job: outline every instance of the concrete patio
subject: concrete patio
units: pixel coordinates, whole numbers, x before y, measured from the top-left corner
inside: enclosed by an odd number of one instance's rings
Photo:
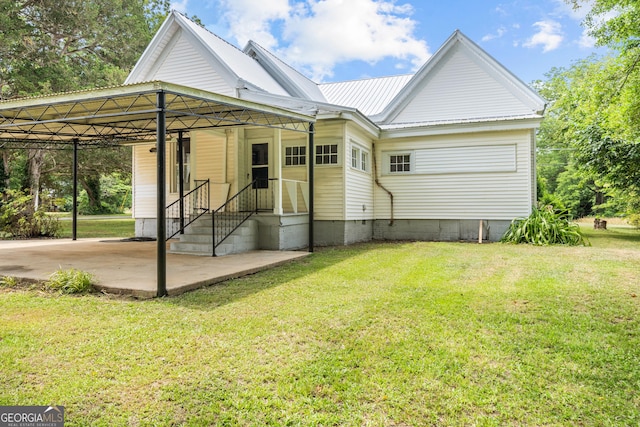
[[[111,293],[130,295],[145,298],[150,298],[156,296],[156,242],[123,241],[119,239],[83,239],[74,241],[69,239],[49,240],[0,241],[0,276],[10,276],[23,279],[39,281],[47,280],[56,270],[73,268],[93,274],[96,280],[96,288]],[[248,253],[218,257],[207,257],[187,255],[167,254],[167,290],[169,295],[176,295],[184,292],[268,269],[307,256],[309,252],[297,251],[253,251]]]

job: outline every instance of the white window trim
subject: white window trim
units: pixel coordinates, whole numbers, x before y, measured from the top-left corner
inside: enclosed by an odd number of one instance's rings
[[[178,145],[178,140],[173,140],[168,143],[169,151],[169,165],[170,165],[168,173],[169,181],[169,194],[177,194],[179,193],[178,151],[177,153]],[[185,192],[188,192],[192,187],[193,167],[194,139],[190,137],[186,137],[185,140],[189,140],[189,146],[188,161],[184,164],[187,169],[187,176],[188,182],[185,182]]]
[[[288,144],[283,146],[282,155],[282,167],[287,168],[306,167],[309,159],[308,152],[308,146],[304,144]],[[288,148],[297,148],[303,148],[305,151],[305,155],[303,156],[298,155],[299,159],[300,157],[304,158],[305,163],[301,164],[293,165],[295,164],[287,165],[286,162],[287,156],[286,152]]]
[[[322,168],[327,167],[334,167],[341,166],[343,161],[344,153],[342,153],[341,144],[338,140],[329,141],[318,142],[314,144],[312,161],[314,166]],[[322,146],[326,146],[329,145],[337,145],[337,163],[317,163],[316,160],[317,147]]]
[[[383,152],[383,175],[393,175],[391,176],[400,175],[406,175],[415,174],[416,169],[415,160],[415,155],[414,151],[395,151],[391,152]],[[410,171],[391,172],[391,156],[405,156],[410,155]]]
[[[371,156],[370,151],[363,146],[359,144],[352,141],[351,144],[351,148],[349,152],[349,164],[352,169],[357,171],[366,173],[370,173],[370,168]],[[367,159],[365,166],[363,168],[362,161],[363,155],[365,155]],[[355,166],[354,165],[354,158],[353,154],[354,149],[356,151]]]

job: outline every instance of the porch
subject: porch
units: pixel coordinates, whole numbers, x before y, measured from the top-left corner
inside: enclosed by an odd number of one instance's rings
[[[84,239],[80,240],[62,239],[46,240],[0,241],[0,276],[7,276],[36,281],[43,281],[60,268],[65,269],[73,268],[92,273],[97,282],[96,288],[111,293],[127,295],[143,298],[151,298],[157,296],[156,257],[156,242],[148,241],[123,241],[119,239]],[[251,274],[305,257],[310,253],[301,251],[252,251],[247,253],[217,257],[198,257],[167,253],[167,294],[174,295],[231,279]]]
[[[313,152],[314,117],[291,111],[169,83],[156,81],[144,83],[39,97],[13,100],[0,103],[0,147],[51,149],[67,147],[73,150],[73,219],[72,236],[76,240],[78,149],[123,144],[155,146],[154,166],[156,179],[144,186],[154,196],[155,204],[156,236],[166,236],[167,176],[167,141],[172,135],[202,129],[243,129],[249,127],[294,131],[308,136],[309,152]],[[156,241],[155,283],[157,297],[168,294],[167,247],[163,238]],[[309,197],[309,251],[313,251],[313,168],[309,168]],[[96,266],[105,260],[97,253]]]

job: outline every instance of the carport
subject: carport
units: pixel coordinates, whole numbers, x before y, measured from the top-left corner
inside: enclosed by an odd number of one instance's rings
[[[72,146],[74,153],[74,168],[73,239],[76,240],[77,220],[76,202],[77,192],[77,151],[88,146],[106,146],[118,144],[157,143],[157,242],[156,246],[157,268],[156,276],[157,296],[167,296],[167,261],[165,240],[166,230],[165,212],[166,202],[166,147],[167,135],[198,129],[247,126],[259,126],[308,133],[309,153],[313,153],[314,117],[278,108],[165,82],[148,82],[136,84],[0,102],[0,147],[53,149],[62,145]],[[309,170],[309,251],[313,251],[313,168]]]

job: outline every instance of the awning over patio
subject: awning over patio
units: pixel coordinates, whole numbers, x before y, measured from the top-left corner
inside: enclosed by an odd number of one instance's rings
[[[303,132],[308,132],[310,123],[314,122],[315,118],[283,109],[163,82],[148,82],[107,88],[12,100],[0,102],[0,147],[9,143],[20,144],[38,143],[44,146],[58,143],[103,144],[144,142],[155,141],[157,129],[156,122],[158,112],[164,111],[166,133],[206,128],[250,125],[277,128]],[[164,105],[159,105],[158,94],[164,94]]]
[[[313,129],[314,117],[283,109],[178,85],[157,81],[91,90],[12,100],[0,102],[0,148],[35,148],[50,149],[62,145],[72,145],[75,151],[81,146],[145,143],[157,142],[157,221],[158,225],[157,264],[157,278],[158,296],[166,295],[166,246],[161,236],[165,236],[166,174],[165,167],[167,135],[196,129],[245,126],[260,126],[309,133],[310,153],[313,153]],[[309,176],[310,193],[309,224],[310,248],[313,249],[313,170]],[[74,231],[76,218],[74,205]]]

